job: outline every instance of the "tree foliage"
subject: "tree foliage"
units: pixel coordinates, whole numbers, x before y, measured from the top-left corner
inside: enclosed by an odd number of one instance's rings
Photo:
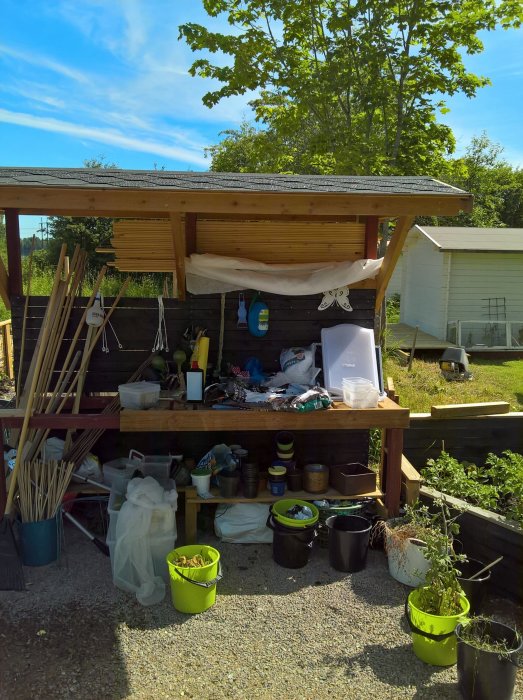
[[[67,244],[69,253],[71,254],[77,244],[88,253],[88,266],[97,269],[106,262],[106,257],[96,253],[96,248],[108,244],[112,234],[112,219],[97,217],[77,217],[53,216],[48,218],[49,234],[49,239],[45,254],[39,257],[46,264],[56,265],[59,258],[60,248],[63,243]],[[118,166],[113,163],[109,163],[102,157],[98,159],[92,159],[84,161],[84,167],[97,169],[102,168],[112,169]]]
[[[258,95],[250,103],[265,133],[244,129],[226,133],[226,144],[211,151],[214,167],[234,154],[236,144],[247,140],[253,165],[260,161],[261,170],[364,174],[424,174],[455,148],[451,129],[437,121],[437,112],[445,110],[444,97],[460,92],[471,98],[489,79],[467,71],[462,55],[480,53],[484,47],[477,33],[500,25],[505,28],[520,25],[523,12],[519,0],[392,0],[203,0],[203,5],[210,18],[225,14],[232,30],[228,34],[215,32],[192,22],[180,26],[180,34],[193,50],[220,54],[216,63],[205,57],[195,60],[190,73],[219,81],[222,86],[204,95],[204,103],[211,107],[225,97],[256,91]]]

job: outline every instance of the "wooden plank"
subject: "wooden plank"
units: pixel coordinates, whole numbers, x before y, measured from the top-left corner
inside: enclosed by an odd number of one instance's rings
[[[247,498],[240,494],[234,497],[229,498],[225,498],[220,495],[219,489],[211,488],[212,498],[205,499],[201,498],[195,493],[189,495],[186,491],[186,503],[195,501],[201,505],[208,503],[272,503],[281,500],[281,496],[274,496],[268,489],[264,489],[254,498]],[[314,494],[304,490],[292,492],[292,497],[300,500],[311,501],[321,499],[330,499],[344,501],[356,500],[362,498],[383,498],[383,493],[378,489],[372,491],[348,496],[342,494],[334,488],[329,488],[326,492],[319,494]]]
[[[386,289],[402,250],[405,241],[409,231],[414,223],[414,217],[410,216],[401,216],[397,221],[395,230],[384,257],[382,265],[376,277],[377,287],[375,307],[378,311],[385,296]]]
[[[5,224],[7,251],[8,270],[9,292],[9,296],[19,295],[23,294],[20,235],[19,222],[19,211],[15,208],[5,208]]]
[[[189,256],[197,251],[197,216],[194,212],[190,212],[185,214],[185,229],[186,251],[187,256]]]
[[[399,512],[401,489],[401,464],[403,453],[403,430],[392,427],[386,429],[386,468],[383,473],[383,478],[385,493],[386,491],[384,502],[387,509],[391,516],[396,516]]]
[[[510,404],[503,401],[501,402],[488,402],[461,404],[435,405],[431,407],[431,416],[438,418],[459,418],[471,416],[475,416],[501,414],[505,414],[510,412]]]
[[[402,455],[401,462],[402,484],[404,491],[404,501],[409,505],[413,505],[419,498],[421,483],[421,476],[419,473],[405,456],[406,455]]]
[[[389,399],[385,399],[377,409],[351,409],[342,404],[336,403],[332,409],[307,413],[296,413],[250,410],[239,411],[197,410],[157,410],[143,411],[123,410],[121,416],[121,432],[158,431],[193,431],[250,430],[254,431],[277,430],[314,430],[365,429],[373,427],[386,427],[403,428],[409,425],[409,409],[400,408]]]
[[[10,380],[14,379],[13,353],[11,335],[11,322],[7,323],[4,323],[2,327],[3,341],[4,349],[3,347],[3,352],[5,360],[5,370]]]
[[[276,214],[289,215],[308,215],[312,218],[316,215],[366,215],[390,217],[401,216],[444,215],[455,215],[462,211],[471,212],[473,200],[472,195],[452,194],[356,194],[348,192],[335,194],[278,192],[272,193],[233,191],[193,191],[125,188],[118,189],[43,187],[2,186],[0,190],[1,207],[18,209],[22,214],[53,215],[120,217],[130,215],[144,217],[147,212],[165,216],[173,212],[189,212],[223,214],[232,212],[250,215]]]

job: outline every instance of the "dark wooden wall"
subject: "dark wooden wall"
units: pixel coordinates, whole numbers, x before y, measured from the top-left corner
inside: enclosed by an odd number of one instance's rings
[[[318,312],[322,294],[298,297],[261,294],[270,311],[269,332],[262,338],[254,338],[248,331],[237,329],[238,293],[227,293],[226,299],[223,361],[242,366],[251,355],[260,358],[266,373],[279,371],[279,357],[282,347],[305,346],[321,341],[321,328],[351,322],[367,328],[374,328],[375,290],[351,290],[349,299],[354,310],[349,313],[338,307]],[[107,331],[110,354],[103,353],[99,342],[92,356],[85,386],[85,392],[116,391],[151,353],[158,324],[158,306],[156,298],[122,299],[111,320],[123,347],[118,351],[111,329]],[[255,459],[266,465],[275,457],[272,436],[264,432],[243,432],[227,434],[201,433],[167,434],[163,433],[127,435],[110,431],[105,434],[97,447],[104,461],[126,454],[130,446],[148,453],[161,453],[169,450],[199,457],[217,442],[239,443],[248,448]],[[169,344],[169,360],[187,326],[193,325],[205,327],[210,340],[209,362],[214,366],[217,360],[220,317],[220,294],[204,296],[188,296],[186,303],[164,298],[165,313]],[[332,464],[348,461],[365,461],[368,453],[368,431],[327,431],[309,433],[301,431],[296,442],[296,457],[300,463],[316,461]],[[48,299],[44,297],[32,297],[30,301],[26,335],[26,346],[22,371],[25,377],[35,346]],[[16,369],[19,361],[24,298],[16,297],[12,305],[12,316]],[[79,298],[66,335],[62,356],[67,352],[67,340],[72,338],[88,299]],[[247,308],[254,292],[246,292]],[[321,368],[321,352],[317,351],[317,366]],[[112,299],[106,299],[106,307],[112,303]]]
[[[347,312],[340,308],[330,308],[323,312],[317,310],[323,295],[314,295],[295,298],[268,294],[261,295],[270,310],[269,332],[262,338],[254,338],[248,331],[237,329],[238,293],[230,293],[226,295],[225,328],[223,359],[240,366],[251,356],[259,357],[266,372],[278,371],[280,350],[285,347],[304,346],[320,341],[321,328],[344,323],[353,323],[369,328],[374,327],[374,290],[354,290],[349,295],[354,312]],[[156,298],[144,299],[122,299],[110,320],[124,348],[118,351],[111,329],[107,330],[110,354],[102,353],[100,341],[91,358],[85,388],[86,392],[115,391],[151,353],[158,324],[158,306]],[[210,339],[209,362],[215,365],[217,357],[220,320],[220,294],[205,296],[188,296],[186,303],[164,298],[165,313],[169,344],[169,360],[187,326],[193,325],[204,326]],[[47,297],[32,297],[29,306],[26,335],[26,346],[22,371],[25,377],[35,346],[47,303]],[[16,368],[18,373],[24,302],[24,297],[16,297],[12,305],[12,318]],[[62,353],[65,358],[68,341],[74,334],[88,299],[79,298],[66,334]],[[247,306],[254,295],[247,293]],[[106,307],[110,306],[112,299],[106,299]]]
[[[420,469],[425,465],[428,458],[437,458],[443,448],[456,459],[471,461],[481,465],[489,452],[500,453],[505,450],[523,453],[523,414],[507,414],[496,416],[483,416],[442,420],[437,420],[430,417],[421,417],[411,416],[409,429],[404,431],[404,453],[416,468]]]

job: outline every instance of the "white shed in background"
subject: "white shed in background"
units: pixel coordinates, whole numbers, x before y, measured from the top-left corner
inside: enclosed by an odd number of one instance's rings
[[[401,299],[400,322],[420,329],[442,340],[476,350],[501,349],[523,350],[523,229],[448,227],[433,227],[416,225],[410,230],[401,256],[400,289]]]

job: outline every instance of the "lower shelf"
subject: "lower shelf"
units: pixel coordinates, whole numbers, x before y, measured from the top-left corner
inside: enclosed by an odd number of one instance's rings
[[[315,494],[305,491],[293,491],[287,490],[283,496],[275,496],[266,489],[260,492],[256,498],[248,498],[240,494],[231,498],[225,498],[220,496],[218,489],[211,488],[212,498],[205,499],[198,496],[196,492],[187,487],[186,494],[186,502],[202,504],[209,503],[272,503],[285,498],[309,501],[326,499],[331,500],[356,500],[362,498],[382,498],[384,494],[381,490],[377,490],[370,492],[347,496],[341,494],[336,490],[332,488],[323,493]]]

